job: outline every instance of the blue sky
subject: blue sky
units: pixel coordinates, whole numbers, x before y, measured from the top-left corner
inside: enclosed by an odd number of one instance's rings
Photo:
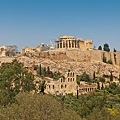
[[[14,45],[14,44],[18,46],[19,50],[23,47],[28,46],[34,47],[40,44],[41,43],[45,43],[50,44],[50,41],[54,42],[58,37],[58,36],[65,35],[71,35],[85,39],[92,39],[94,42],[94,46],[98,47],[99,45],[103,46],[104,43],[108,43],[111,49],[115,48],[120,51],[120,0],[0,0],[0,45]]]

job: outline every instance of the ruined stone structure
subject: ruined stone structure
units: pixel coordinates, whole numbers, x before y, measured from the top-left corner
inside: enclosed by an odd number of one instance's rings
[[[89,85],[88,83],[82,82],[81,86],[78,86],[76,82],[76,74],[73,72],[69,70],[65,75],[64,78],[61,78],[58,80],[57,81],[51,80],[46,81],[46,86],[45,93],[49,94],[60,95],[60,94],[63,95],[69,94],[73,93],[71,94],[76,95],[77,93],[77,89],[79,92],[79,94],[83,94],[85,93],[95,91],[93,90],[97,89],[97,84],[93,84]]]
[[[6,52],[7,48],[6,46],[0,46],[0,56],[2,57],[6,56]]]
[[[82,50],[82,51],[89,50],[93,49],[93,41],[91,40],[84,40],[81,38],[75,38],[74,36],[70,36],[64,35],[66,36],[62,36],[57,39],[59,40],[56,40],[56,49],[77,49],[75,48]]]
[[[97,89],[97,83],[93,83],[90,85],[87,83],[83,81],[81,81],[80,84],[79,88],[78,91],[79,89],[79,94],[84,94],[90,92],[91,92]]]
[[[63,95],[71,93],[76,94],[77,89],[75,88],[77,88],[76,79],[76,74],[75,76],[74,72],[68,71],[67,73],[66,71],[65,78],[60,78],[59,80],[55,81],[47,81],[46,85],[46,89],[45,92],[48,93],[59,95],[59,94]]]
[[[10,63],[16,58],[14,57],[0,57],[0,67],[2,63]]]
[[[35,47],[30,47],[26,46],[26,47],[22,49],[22,53],[35,53],[39,52],[37,53],[44,51],[46,51],[50,49],[50,46],[46,44],[42,44],[44,43],[40,44],[39,46]]]
[[[17,46],[15,45],[11,46],[0,46],[0,57],[10,57],[15,56],[18,51],[17,50]]]
[[[30,47],[26,46],[26,47],[22,49],[22,53],[30,53],[35,54],[33,53],[38,53],[51,50],[54,51],[64,49],[64,50],[71,49],[78,49],[82,51],[91,50],[93,49],[93,41],[91,40],[85,40],[81,38],[76,38],[73,36],[68,36],[67,35],[59,37],[56,41],[56,47],[54,48],[55,47],[50,45],[44,44],[43,43],[36,47],[32,47],[34,48]]]
[[[22,49],[22,53],[32,53],[36,52],[35,49],[36,48],[32,48],[27,46],[26,47]]]

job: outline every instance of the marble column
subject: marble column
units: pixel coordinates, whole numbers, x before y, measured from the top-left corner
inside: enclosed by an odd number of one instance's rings
[[[69,40],[67,40],[67,48],[69,48]]]
[[[73,48],[75,48],[75,40],[73,43]]]
[[[69,46],[70,49],[70,39],[68,42]]]
[[[70,49],[72,46],[71,47],[72,43],[71,45],[71,39],[70,42]]]
[[[65,42],[65,48],[67,48],[68,47],[67,40]]]
[[[76,47],[76,39],[75,41],[75,49]]]
[[[59,49],[61,46],[61,42],[59,42]]]
[[[59,49],[59,42],[57,44]]]
[[[62,42],[62,49],[63,47],[63,40]]]

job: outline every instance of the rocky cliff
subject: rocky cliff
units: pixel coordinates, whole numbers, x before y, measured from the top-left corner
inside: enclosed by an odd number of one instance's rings
[[[108,52],[97,50],[84,51],[76,50],[60,50],[62,51],[56,50],[50,50],[52,51],[48,51],[39,53],[27,53],[23,55],[18,56],[17,59],[22,62],[23,62],[25,66],[29,68],[30,67],[32,68],[33,65],[38,65],[40,64],[45,67],[49,66],[50,68],[53,72],[58,71],[62,73],[64,73],[69,69],[73,70],[77,74],[82,74],[85,70],[92,78],[93,73],[95,72],[97,77],[104,76],[110,76],[110,72],[112,72],[115,79],[117,79],[119,78],[120,68],[120,52]],[[106,62],[110,60],[113,64],[104,63],[103,61],[103,57],[107,58],[106,59]]]

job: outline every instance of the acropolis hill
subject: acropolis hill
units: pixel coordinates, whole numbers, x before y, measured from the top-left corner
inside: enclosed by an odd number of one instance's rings
[[[76,82],[76,75],[80,75],[84,73],[85,72],[90,75],[91,78],[93,78],[93,73],[95,73],[95,78],[104,77],[106,82],[106,83],[103,84],[106,85],[110,82],[110,76],[112,72],[113,78],[113,82],[119,83],[120,75],[120,52],[108,52],[100,50],[97,50],[93,48],[93,41],[91,40],[85,40],[81,38],[76,38],[73,36],[65,36],[67,35],[59,37],[56,41],[56,46],[55,48],[45,44],[41,44],[35,48],[28,47],[28,46],[22,49],[22,53],[18,54],[15,54],[15,50],[13,48],[15,47],[5,47],[5,46],[1,49],[1,53],[4,57],[0,57],[0,63],[5,62],[10,62],[15,58],[19,61],[23,63],[25,68],[26,68],[33,73],[36,77],[35,81],[41,81],[45,80],[46,82],[46,87],[45,91],[46,93],[57,94],[65,94],[72,93],[76,96],[76,91],[78,88],[79,94],[83,93],[82,94],[93,91],[98,88],[97,87],[97,83],[93,83],[90,85],[87,83],[81,83],[82,86],[78,86]],[[59,72],[65,79],[61,78],[54,80],[50,78],[46,77],[42,78],[43,77],[38,77],[35,69],[35,66],[40,66],[40,64],[43,68],[47,68],[49,67],[52,72],[53,73],[57,73]],[[7,55],[6,53],[7,50]],[[105,57],[105,62],[104,60]]]
[[[52,71],[59,71],[62,73],[64,73],[69,69],[73,71],[77,74],[80,74],[84,72],[85,71],[90,75],[92,76],[94,71],[95,71],[97,76],[101,76],[106,75],[104,76],[109,76],[111,71],[113,73],[114,79],[118,79],[119,78],[120,68],[120,52],[108,52],[100,50],[97,50],[93,49],[93,41],[91,40],[85,40],[81,38],[76,38],[73,36],[65,36],[67,35],[59,37],[56,41],[56,48],[54,49],[48,49],[48,45],[47,48],[45,45],[41,45],[35,48],[31,48],[29,47],[24,48],[21,55],[17,57],[19,58],[18,59],[26,64],[24,65],[29,67],[33,65],[31,64],[35,64],[37,65],[42,64],[42,66],[48,66],[50,67]],[[109,60],[113,61],[112,62],[112,64],[104,63],[103,61],[103,57],[106,57],[107,62]]]
[[[73,36],[60,36],[56,41],[56,48],[54,49],[50,49],[50,47],[42,44],[35,48],[26,47],[22,49],[22,53],[16,56],[16,57],[19,61],[23,62],[26,68],[31,69],[33,65],[37,65],[41,64],[43,66],[49,66],[50,68],[53,72],[58,71],[62,73],[64,73],[69,69],[73,71],[77,74],[81,74],[85,71],[86,72],[90,75],[92,76],[94,71],[95,73],[96,71],[96,76],[100,77],[101,76],[106,75],[104,76],[109,76],[111,71],[114,77],[114,80],[118,80],[120,72],[120,52],[108,52],[100,50],[97,50],[93,49],[93,41],[91,40],[85,40],[81,38],[76,38]],[[106,57],[107,62],[109,60],[113,61],[112,62],[112,64],[104,63],[103,61],[103,57]]]

